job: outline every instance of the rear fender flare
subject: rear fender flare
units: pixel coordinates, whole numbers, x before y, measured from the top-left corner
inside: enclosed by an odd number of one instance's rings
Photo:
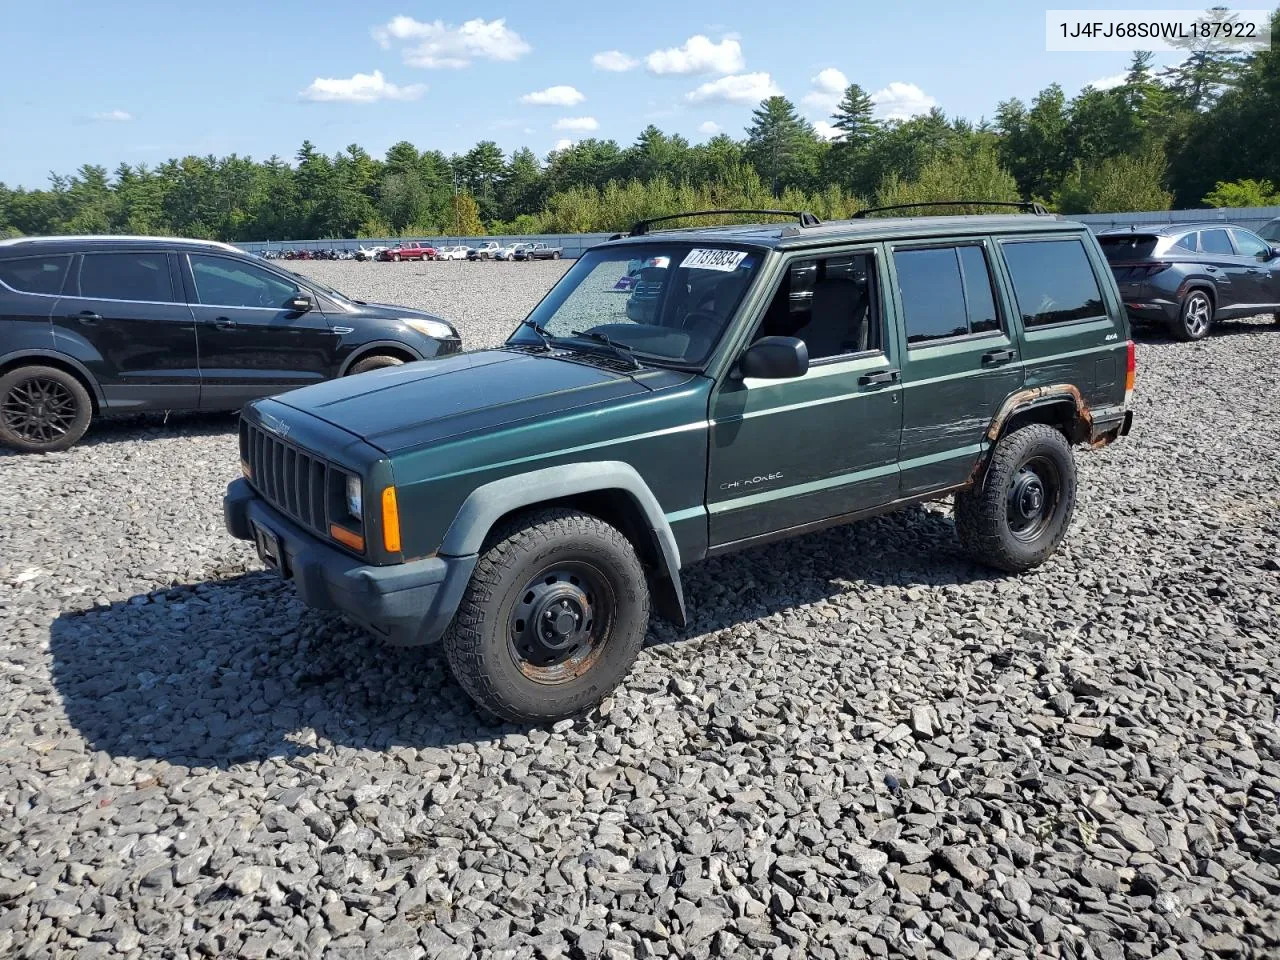
[[[89,389],[98,408],[105,410],[107,406],[102,389],[97,380],[85,365],[75,358],[65,353],[37,348],[14,351],[0,356],[0,369],[16,365],[26,365],[45,361],[52,365],[70,368],[76,372]]]
[[[681,562],[678,545],[657,499],[633,466],[620,460],[560,465],[502,478],[476,488],[463,503],[444,537],[439,553],[446,556],[467,556],[479,553],[488,534],[502,517],[516,511],[591,493],[621,492],[627,495],[643,517],[656,546],[659,560],[655,587],[660,594],[654,604],[680,627],[687,623],[680,573]],[[642,552],[645,545],[636,544]]]
[[[1069,423],[1067,437],[1071,444],[1081,443],[1090,439],[1093,427],[1093,415],[1079,388],[1071,384],[1049,384],[1017,391],[1007,398],[992,419],[984,437],[989,447],[977,460],[969,479],[969,486],[978,486],[982,483],[991,451],[1007,430],[1009,424],[1022,414],[1049,407],[1072,408],[1074,413]]]

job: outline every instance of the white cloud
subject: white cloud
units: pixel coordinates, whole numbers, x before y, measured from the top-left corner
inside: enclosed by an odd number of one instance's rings
[[[803,97],[803,103],[825,113],[832,113],[839,103],[848,84],[848,78],[837,68],[826,68],[810,79],[814,88]]]
[[[734,103],[754,104],[770,96],[779,95],[781,91],[768,72],[754,73],[728,76],[703,84],[685,96],[688,101],[697,103],[719,101]]]
[[[394,100],[405,101],[418,99],[428,90],[425,84],[398,85],[387,81],[378,69],[371,74],[356,73],[350,78],[317,78],[305,89],[299,93],[300,98],[317,102],[371,103],[381,100]]]
[[[428,68],[460,68],[468,66],[474,59],[512,62],[533,49],[518,34],[506,27],[505,20],[501,18],[490,21],[476,18],[457,26],[439,20],[429,23],[418,21],[408,16],[401,15],[372,30],[373,36],[384,49],[389,49],[396,41],[407,45],[402,50],[403,61],[412,66]]]
[[[612,72],[624,72],[633,69],[639,65],[639,61],[618,50],[611,50],[594,54],[591,61],[596,69]]]
[[[938,104],[936,100],[914,84],[896,81],[869,96],[877,113],[883,119],[906,120],[913,116],[926,113]]]
[[[551,152],[557,152],[572,148],[576,142],[570,139],[565,138],[557,141]]]
[[[566,117],[559,120],[554,124],[554,129],[558,130],[573,131],[593,131],[597,129],[599,125],[596,119],[590,116],[572,118]]]
[[[697,129],[701,133],[705,135],[712,136],[718,134],[722,128],[717,122],[708,120],[700,124]]]
[[[134,120],[133,114],[123,110],[117,109],[93,114],[93,119],[102,122],[126,122]]]
[[[537,105],[570,106],[580,103],[586,99],[584,95],[574,87],[566,85],[558,85],[524,95],[520,99],[522,103]]]
[[[817,136],[824,141],[832,141],[837,139],[843,135],[844,131],[825,120],[816,120],[813,125],[814,131]]]
[[[687,74],[710,73],[730,74],[745,67],[740,43],[732,37],[724,37],[719,44],[711,42],[704,34],[691,37],[680,47],[654,51],[645,58],[647,69],[653,74]]]
[[[1100,91],[1110,90],[1124,84],[1127,78],[1126,72],[1104,77],[1094,81],[1088,85]]]
[[[523,127],[523,133],[528,135],[534,134],[536,132],[534,128],[530,127]]]

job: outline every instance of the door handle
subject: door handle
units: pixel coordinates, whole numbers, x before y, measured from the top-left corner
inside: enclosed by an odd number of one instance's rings
[[[233,320],[227,317],[218,317],[212,322],[216,329],[233,329],[237,327],[237,323]]]
[[[859,384],[865,386],[882,385],[897,382],[901,373],[896,369],[887,369],[862,375],[859,379]]]
[[[983,354],[982,361],[984,365],[998,365],[1010,362],[1015,359],[1016,355],[1014,349],[998,349],[989,351]]]
[[[102,319],[100,315],[92,311],[82,311],[76,314],[69,315],[68,319],[73,319],[84,325],[93,325]]]
[[[1251,274],[1257,275],[1262,273],[1263,271],[1257,268],[1248,268],[1247,272]]]

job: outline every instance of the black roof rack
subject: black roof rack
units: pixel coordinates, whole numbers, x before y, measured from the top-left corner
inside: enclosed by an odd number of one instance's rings
[[[813,214],[806,211],[767,209],[714,209],[708,210],[687,212],[645,219],[635,222],[630,231],[629,236],[643,236],[649,232],[649,227],[657,223],[690,217],[743,214],[784,216],[795,218],[801,227],[811,227],[821,225],[821,220]]]
[[[936,201],[890,205],[859,210],[852,215],[851,219],[863,219],[869,214],[893,210],[946,206],[989,206],[1012,207],[1040,216],[1046,216],[1050,213],[1042,204],[1033,201],[1027,202],[993,201],[985,200],[959,200],[955,201]]]

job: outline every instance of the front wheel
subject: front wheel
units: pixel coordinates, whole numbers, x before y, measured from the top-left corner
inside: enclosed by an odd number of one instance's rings
[[[561,253],[559,251],[552,253],[551,259],[555,260],[559,260],[561,257]]]
[[[350,368],[347,375],[354,375],[377,369],[393,366],[403,365],[404,360],[392,355],[376,354],[361,359]]]
[[[0,443],[25,452],[54,452],[64,450],[76,443],[86,432],[92,417],[92,403],[88,392],[78,379],[61,369],[42,366],[26,366],[12,370],[0,378]]]
[[[1172,325],[1172,332],[1179,339],[1186,341],[1194,341],[1201,340],[1209,334],[1212,325],[1214,309],[1212,300],[1204,290],[1195,289],[1189,292],[1182,302],[1178,318]]]
[[[1069,443],[1060,431],[1044,424],[1031,423],[1006,435],[997,443],[979,485],[955,496],[955,528],[963,546],[978,562],[1012,573],[1021,573],[1043,563],[1059,547],[1068,530],[1076,497],[1076,467]]]
[[[520,516],[491,535],[444,640],[445,655],[458,682],[480,706],[504,719],[519,723],[545,723],[572,716],[598,703],[625,677],[642,648],[649,618],[649,595],[643,568],[630,542],[619,530],[595,517],[559,507]]]

